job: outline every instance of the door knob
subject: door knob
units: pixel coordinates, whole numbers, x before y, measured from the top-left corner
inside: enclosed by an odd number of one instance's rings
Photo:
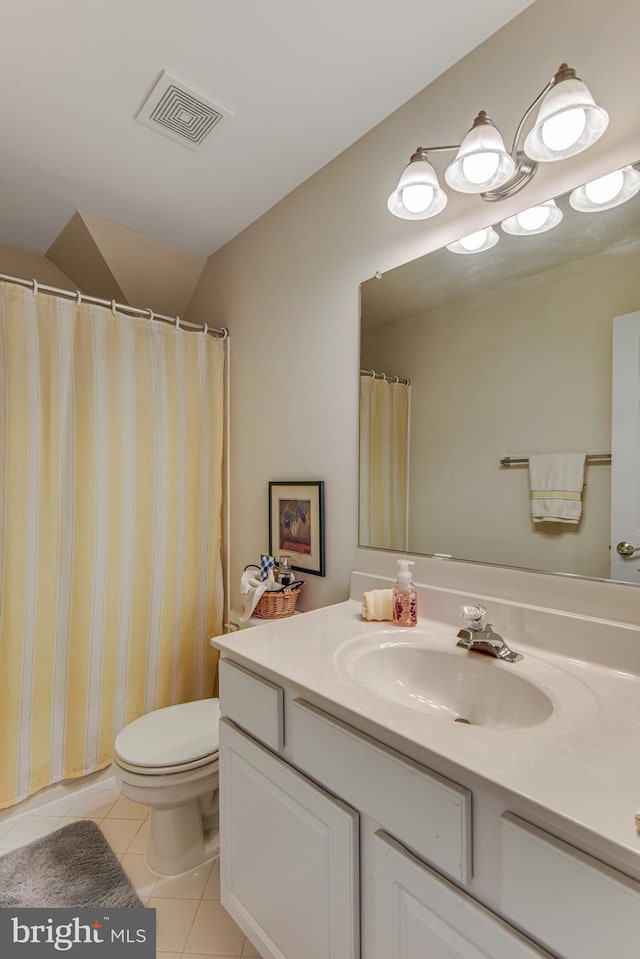
[[[624,557],[629,557],[631,556],[640,549],[640,547],[635,547],[631,544],[624,541],[622,541],[617,544],[616,549],[619,554]]]

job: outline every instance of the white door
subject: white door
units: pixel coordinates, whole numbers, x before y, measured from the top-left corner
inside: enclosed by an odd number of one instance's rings
[[[265,959],[356,959],[359,955],[358,814],[345,804],[330,796],[224,719],[220,721],[220,790],[221,902]]]
[[[375,887],[374,920],[375,959],[544,959],[552,959],[549,955],[517,932],[511,927],[411,855],[385,833],[378,831],[373,838],[375,869],[374,879]]]
[[[640,311],[615,317],[613,321],[612,420],[611,527],[611,579],[640,584]],[[627,543],[639,549],[627,556],[621,555],[617,548],[619,543]]]

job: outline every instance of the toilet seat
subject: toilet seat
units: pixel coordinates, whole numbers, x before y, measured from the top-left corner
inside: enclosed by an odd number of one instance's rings
[[[218,723],[220,715],[218,698],[195,701],[167,707],[145,714],[124,728],[116,738],[114,747],[115,761],[123,769],[139,775],[156,776],[185,772],[217,761],[218,751]]]

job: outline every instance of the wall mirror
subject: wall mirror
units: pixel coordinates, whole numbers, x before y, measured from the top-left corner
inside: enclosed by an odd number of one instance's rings
[[[554,199],[564,217],[554,229],[533,235],[513,236],[494,226],[500,241],[492,248],[473,255],[455,255],[445,247],[361,284],[360,545],[559,573],[640,583],[640,551],[623,558],[614,549],[619,539],[640,547],[640,392],[638,384],[640,331],[635,340],[618,340],[614,349],[614,317],[637,312],[633,325],[640,330],[640,193],[619,206],[595,212],[578,212],[569,203],[570,193]],[[587,461],[579,524],[531,522],[528,454],[571,451],[591,453]],[[374,381],[391,386],[382,419],[377,420],[381,398],[370,393]],[[624,528],[612,529],[612,501],[617,506],[626,497]],[[522,461],[503,466],[505,457]],[[408,434],[397,424],[408,420]]]

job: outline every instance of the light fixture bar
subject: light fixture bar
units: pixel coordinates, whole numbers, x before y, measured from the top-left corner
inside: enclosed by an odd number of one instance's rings
[[[485,111],[480,111],[460,145],[419,147],[412,156],[388,202],[388,207],[394,215],[407,219],[425,219],[435,215],[446,207],[447,199],[439,184],[436,172],[429,160],[430,154],[458,151],[445,173],[446,184],[458,192],[478,194],[484,201],[495,202],[512,196],[524,188],[534,176],[540,162],[550,162],[574,156],[591,146],[606,130],[608,118],[607,112],[597,105],[585,84],[566,63],[562,63],[554,75],[527,108],[517,126],[509,153],[499,132]],[[538,105],[537,118],[522,147],[519,146],[527,121]]]
[[[480,195],[482,199],[488,202],[494,202],[506,199],[514,195],[524,188],[531,180],[535,174],[538,168],[538,163],[532,160],[521,151],[514,154],[515,164],[515,172],[509,181],[502,186],[494,190],[487,191],[483,191]]]
[[[428,159],[428,154],[440,152],[450,152],[457,151],[460,147],[460,143],[455,145],[434,146],[422,147],[417,147],[416,152],[422,154],[424,159]]]

